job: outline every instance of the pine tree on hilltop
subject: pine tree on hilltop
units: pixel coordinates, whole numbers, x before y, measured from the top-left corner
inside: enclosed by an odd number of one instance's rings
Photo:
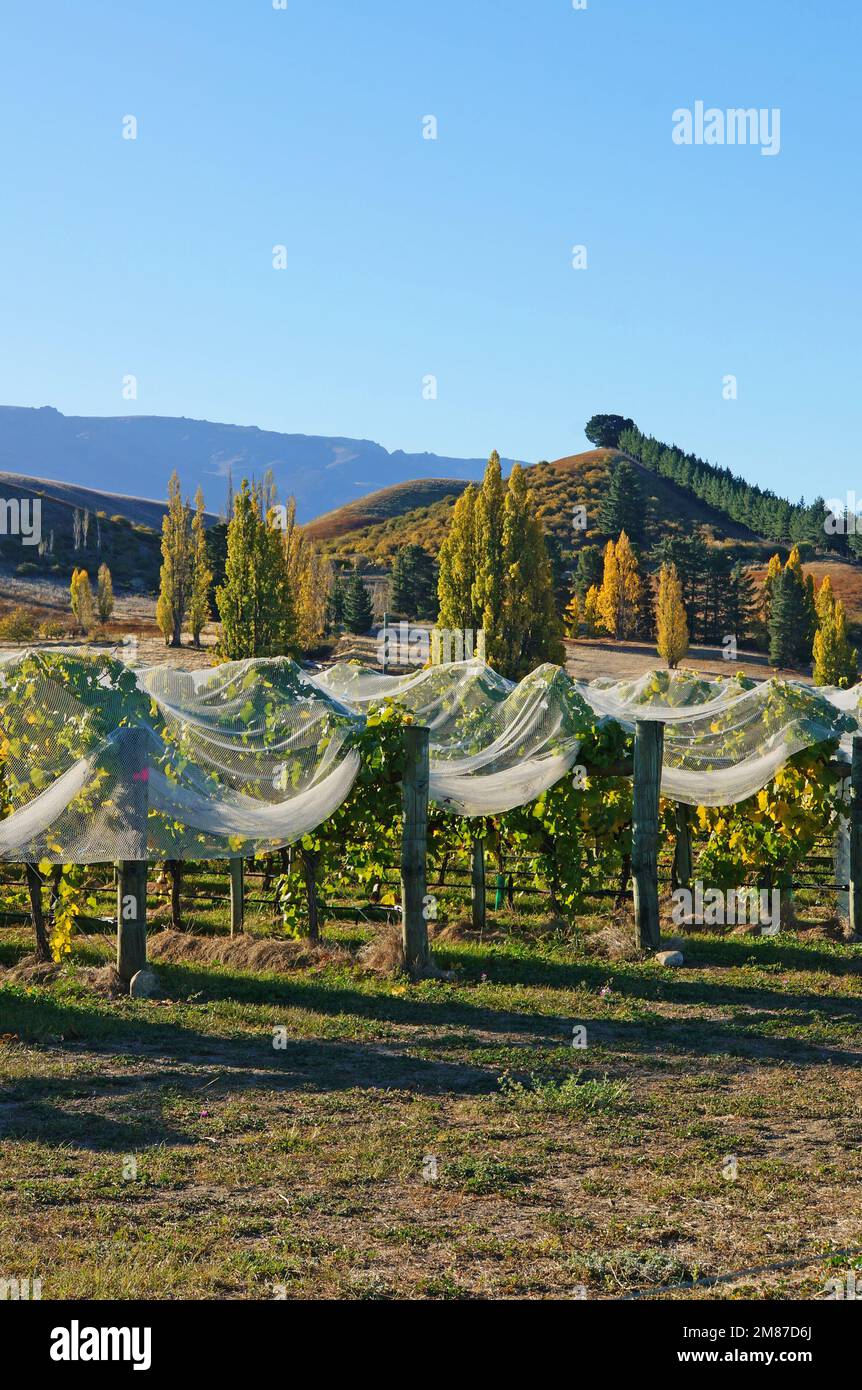
[[[660,571],[658,597],[656,609],[657,626],[656,631],[658,653],[667,663],[668,669],[675,669],[688,651],[689,645],[687,620],[682,595],[682,587],[675,568],[672,564],[662,566]]]
[[[346,589],[344,605],[344,617],[346,626],[351,633],[357,634],[368,633],[373,619],[373,605],[370,593],[357,568],[351,576]]]
[[[858,656],[856,649],[851,647],[846,630],[846,615],[844,603],[834,595],[828,574],[824,579],[816,601],[818,624],[813,643],[813,680],[815,685],[846,688],[855,683],[857,678]]]
[[[638,541],[642,538],[646,517],[646,501],[634,467],[625,460],[620,460],[613,466],[608,487],[601,504],[597,521],[599,530],[606,535],[615,536],[624,531],[631,540]]]

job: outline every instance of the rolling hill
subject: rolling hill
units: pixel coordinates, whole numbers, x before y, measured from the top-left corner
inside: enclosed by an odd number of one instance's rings
[[[256,428],[182,418],[134,415],[126,417],[67,417],[51,407],[32,408],[0,406],[0,471],[42,479],[49,478],[78,487],[100,491],[107,487],[140,497],[166,497],[169,477],[176,468],[185,494],[192,496],[200,485],[210,512],[223,511],[229,471],[237,487],[243,477],[259,479],[271,468],[280,495],[296,496],[298,520],[306,521],[327,509],[344,505],[372,491],[428,475],[468,480],[481,477],[485,460],[441,457],[429,453],[390,452],[372,440],[282,433]]]
[[[326,552],[334,558],[352,561],[358,557],[375,566],[387,566],[400,545],[416,541],[435,555],[447,531],[454,502],[467,484],[449,480],[424,480],[379,491],[358,503],[329,512],[308,527]],[[565,554],[579,545],[602,538],[596,518],[612,465],[621,455],[613,449],[595,449],[526,467],[529,485],[534,493],[537,516],[560,543]],[[741,557],[754,562],[768,557],[776,547],[669,480],[630,460],[639,478],[647,505],[646,542],[651,544],[665,535],[688,536],[696,526],[704,527],[714,543],[732,548]],[[578,505],[587,509],[587,534],[573,530],[573,511]]]

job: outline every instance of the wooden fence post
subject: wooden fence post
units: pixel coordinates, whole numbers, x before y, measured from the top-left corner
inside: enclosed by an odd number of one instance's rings
[[[862,736],[856,734],[852,740],[851,783],[851,793],[849,813],[849,913],[851,930],[857,934],[862,934]]]
[[[42,897],[42,879],[36,864],[28,861],[25,865],[26,878],[36,945],[35,954],[39,961],[50,961],[51,954],[45,920]]]
[[[632,866],[636,941],[639,948],[657,950],[660,945],[660,932],[657,873],[658,849],[658,817],[663,748],[664,724],[659,721],[638,720],[635,725],[633,775]]]
[[[238,932],[242,932],[244,927],[243,859],[239,857],[229,859],[230,877],[230,933],[232,937]]]
[[[676,836],[672,873],[672,888],[690,888],[692,872],[691,819],[691,809],[686,803],[677,803],[675,808]]]
[[[472,840],[472,868],[471,889],[472,929],[483,935],[486,923],[485,839],[477,837]]]
[[[119,863],[117,877],[117,972],[122,981],[128,984],[136,973],[146,967],[146,923],[148,867],[147,850],[148,790],[149,769],[145,729],[132,728],[122,731],[122,743],[118,742],[121,776],[118,791],[118,802],[130,828],[130,840],[135,856]]]
[[[411,724],[404,729],[404,763],[402,787],[403,820],[401,866],[402,900],[402,934],[405,964],[410,976],[416,979],[432,973],[432,967],[425,914],[427,890],[426,862],[429,783],[429,729]]]

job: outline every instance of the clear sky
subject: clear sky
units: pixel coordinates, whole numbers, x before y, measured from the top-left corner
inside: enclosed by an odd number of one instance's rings
[[[288,0],[283,10],[264,0],[5,0],[0,49],[0,147],[3,193],[0,227],[0,404],[53,405],[68,414],[179,414],[291,431],[374,438],[389,448],[537,460],[584,448],[583,423],[594,411],[624,412],[645,428],[794,498],[862,489],[853,443],[860,376],[860,5],[854,0],[590,0],[578,11],[569,0]],[[672,112],[700,101],[708,107],[780,108],[780,154],[766,157],[758,146],[674,144]],[[122,399],[124,375],[137,376],[138,400]],[[572,269],[573,245],[587,246],[587,269]],[[737,376],[738,399],[723,400],[723,377]],[[436,116],[438,139],[423,140],[423,116]],[[273,269],[273,245],[287,246],[287,269]],[[423,377],[437,377],[438,399],[423,400]],[[124,116],[137,117],[137,140],[122,139]]]

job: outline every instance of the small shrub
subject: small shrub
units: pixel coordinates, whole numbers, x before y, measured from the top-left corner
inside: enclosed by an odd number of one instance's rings
[[[35,633],[35,625],[32,617],[28,611],[21,607],[16,607],[0,619],[0,641],[13,642],[24,642],[32,639]]]
[[[39,565],[34,562],[28,561],[19,563],[16,567],[15,572],[18,575],[29,575],[39,573],[40,569]]]
[[[606,1077],[600,1080],[582,1080],[582,1073],[570,1074],[562,1080],[544,1080],[534,1075],[530,1077],[528,1086],[516,1080],[507,1072],[500,1077],[499,1083],[502,1100],[520,1109],[556,1113],[588,1114],[617,1108],[623,1102],[626,1093],[624,1083],[611,1081]]]
[[[40,624],[38,630],[39,637],[45,639],[61,638],[65,635],[66,629],[62,623],[55,619],[47,619]]]

